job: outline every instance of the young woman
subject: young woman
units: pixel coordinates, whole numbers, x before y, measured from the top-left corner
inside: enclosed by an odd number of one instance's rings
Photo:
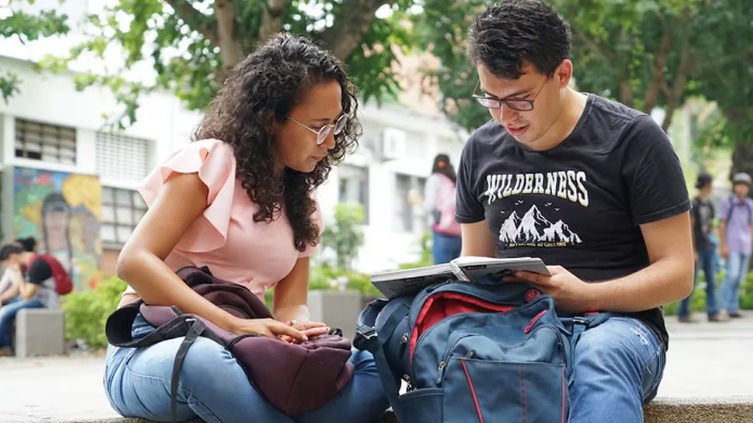
[[[424,208],[429,217],[432,230],[432,256],[434,264],[446,263],[460,255],[461,251],[461,243],[460,225],[455,220],[456,173],[447,154],[437,154],[434,159],[431,174],[427,179],[424,196]]]
[[[309,256],[314,253],[323,227],[313,192],[326,178],[331,168],[355,147],[360,134],[354,90],[338,59],[304,38],[279,34],[264,44],[235,68],[208,110],[195,136],[196,141],[184,148],[146,178],[141,190],[149,209],[122,250],[117,266],[118,275],[130,285],[120,305],[142,298],[149,304],[173,304],[185,312],[195,313],[232,332],[298,340],[328,332],[325,323],[309,321],[307,299]],[[351,358],[355,371],[352,381],[338,396],[316,411],[290,418],[277,410],[256,391],[233,356],[211,340],[200,338],[189,350],[180,375],[178,419],[200,418],[208,422],[326,422],[330,421],[369,422],[381,414],[387,405],[372,356],[355,350]],[[113,407],[123,415],[163,421],[170,420],[170,387],[172,364],[182,338],[139,349],[109,347],[106,361],[105,390]],[[208,267],[219,278],[238,283],[263,299],[264,291],[274,287],[274,319],[239,319],[215,306],[186,286],[173,272],[189,264]],[[154,329],[138,317],[132,332],[137,339]]]

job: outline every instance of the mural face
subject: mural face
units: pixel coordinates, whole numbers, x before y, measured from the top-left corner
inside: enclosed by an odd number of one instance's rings
[[[33,236],[38,240],[37,252],[53,254],[70,272],[76,289],[93,288],[101,278],[99,268],[101,252],[101,244],[99,236],[99,224],[101,212],[101,186],[96,176],[74,174],[63,172],[15,167],[14,172],[14,185],[13,220],[14,238]]]

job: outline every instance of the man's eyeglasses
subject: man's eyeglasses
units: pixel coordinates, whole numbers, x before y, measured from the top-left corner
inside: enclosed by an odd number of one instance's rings
[[[310,127],[300,122],[289,116],[288,115],[288,119],[317,135],[316,140],[316,145],[321,145],[327,138],[334,129],[334,135],[339,135],[344,128],[347,121],[347,115],[343,114],[334,122],[336,123],[327,124],[318,129],[318,130]]]
[[[495,97],[491,97],[487,95],[480,95],[476,94],[480,83],[480,81],[478,81],[474,89],[472,96],[479,104],[486,108],[496,110],[502,108],[502,104],[506,104],[511,109],[517,111],[532,111],[534,108],[534,102],[545,85],[549,78],[547,78],[536,93],[532,99],[500,99]]]

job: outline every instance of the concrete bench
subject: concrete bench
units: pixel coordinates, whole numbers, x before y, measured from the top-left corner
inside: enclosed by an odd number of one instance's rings
[[[63,310],[41,309],[22,309],[17,313],[15,321],[15,355],[20,358],[48,355],[59,355],[65,353],[65,322]]]

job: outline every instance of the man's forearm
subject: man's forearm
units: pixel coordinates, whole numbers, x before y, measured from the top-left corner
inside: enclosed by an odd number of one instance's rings
[[[617,279],[603,282],[593,283],[589,309],[597,311],[634,312],[646,310],[670,303],[687,297],[692,289],[694,272],[692,260],[677,258],[659,260],[645,268],[630,275]]]

